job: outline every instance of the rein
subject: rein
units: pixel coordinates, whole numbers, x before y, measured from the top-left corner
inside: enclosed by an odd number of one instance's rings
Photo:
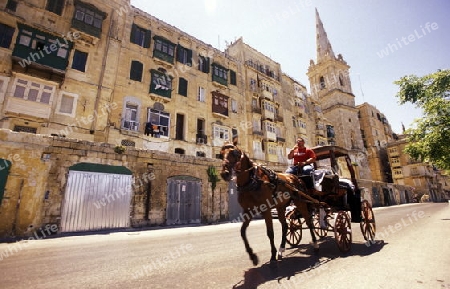
[[[277,188],[280,184],[285,186],[294,192],[296,192],[303,202],[308,203],[318,204],[320,202],[315,199],[309,196],[294,186],[290,183],[283,180],[279,178],[277,173],[271,169],[261,165],[256,165],[247,157],[245,153],[241,151],[234,147],[234,149],[231,153],[236,157],[240,154],[238,161],[233,164],[228,168],[235,171],[237,177],[241,176],[245,173],[249,173],[247,182],[243,185],[237,185],[238,192],[252,191],[256,191],[260,189],[261,185],[265,184],[271,187],[273,191],[272,194],[275,194]],[[241,165],[244,158],[247,158],[249,166],[250,167],[243,170],[236,168]],[[266,181],[262,180],[257,174],[258,169],[270,180]]]

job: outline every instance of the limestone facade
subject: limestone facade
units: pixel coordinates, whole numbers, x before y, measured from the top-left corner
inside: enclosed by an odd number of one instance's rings
[[[356,170],[357,178],[366,179],[370,179],[370,172],[367,165],[367,152],[363,145],[363,143],[358,115],[358,110],[355,105],[355,97],[352,91],[349,73],[350,67],[343,58],[341,54],[336,57],[332,48],[318,13],[316,9],[316,32],[317,57],[316,61],[311,60],[307,74],[310,82],[311,94],[316,98],[324,117],[329,123],[333,124],[335,136],[334,144],[351,150],[351,158],[353,163],[358,166]]]
[[[0,209],[0,237],[15,236],[27,236],[49,224],[55,224],[59,228],[61,224],[62,207],[67,201],[67,190],[70,167],[82,163],[87,163],[125,167],[133,172],[132,194],[129,211],[130,227],[162,225],[166,224],[168,200],[168,179],[179,176],[189,176],[197,179],[202,188],[199,201],[201,222],[205,223],[228,219],[228,205],[227,184],[223,181],[218,183],[213,192],[206,172],[209,166],[220,167],[219,160],[132,148],[128,148],[122,155],[117,153],[113,144],[86,141],[57,137],[39,135],[0,129],[0,158],[2,162],[0,173],[5,169],[5,160],[9,161],[8,167],[9,172]],[[105,195],[108,202],[120,202],[119,197]],[[92,206],[95,213],[99,210]],[[147,177],[150,172],[153,177]]]
[[[165,224],[168,217],[168,180],[200,183],[202,190],[198,202],[203,223],[227,218],[229,201],[228,186],[222,180],[214,191],[210,189],[206,172],[209,166],[220,168],[220,162],[216,158],[222,145],[237,136],[241,147],[257,162],[264,163],[282,172],[289,164],[286,156],[298,137],[304,137],[308,146],[335,144],[351,150],[359,179],[371,179],[370,170],[379,168],[366,163],[370,153],[365,149],[349,75],[350,68],[341,55],[335,56],[317,12],[317,60],[311,62],[308,72],[311,88],[310,94],[304,85],[283,72],[281,65],[238,39],[223,52],[169,24],[131,5],[129,0],[102,1],[98,0],[29,0],[23,1],[7,0],[0,5],[0,115],[1,141],[5,148],[0,155],[0,161],[11,164],[7,182],[0,185],[0,193],[5,193],[0,210],[3,221],[0,225],[1,234],[24,234],[43,224],[59,222],[70,169],[78,163],[122,166],[131,171],[134,180],[140,180],[150,166],[158,177],[151,185],[151,194],[139,187],[134,187],[130,207],[132,226]],[[20,210],[16,208],[17,200],[27,198]],[[23,167],[14,162],[14,156],[22,161]],[[125,150],[123,155],[114,149]]]
[[[395,184],[411,186],[415,188],[414,193],[415,200],[420,202],[420,198],[424,195],[427,195],[430,201],[438,202],[448,200],[448,186],[449,180],[448,176],[444,175],[431,164],[425,162],[421,162],[413,159],[403,152],[408,143],[406,135],[400,135],[397,139],[387,144],[387,150],[392,173],[393,180]]]
[[[368,162],[371,174],[371,180],[390,183],[393,183],[392,175],[388,160],[387,149],[387,144],[393,141],[393,132],[386,117],[374,106],[366,102],[357,106],[359,113],[359,120],[361,128],[361,134],[364,146],[368,153]]]

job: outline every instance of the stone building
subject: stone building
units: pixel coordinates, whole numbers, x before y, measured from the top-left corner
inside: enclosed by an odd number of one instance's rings
[[[387,144],[394,140],[394,135],[387,119],[376,107],[366,102],[357,106],[359,113],[359,120],[361,128],[361,134],[364,146],[368,154],[368,162],[371,174],[371,180],[390,183],[393,182],[391,170],[389,164],[387,152]]]
[[[301,137],[305,139],[306,145],[311,146],[327,144],[326,127],[320,107],[314,104],[304,85],[282,72],[280,65],[255,49],[246,44],[241,37],[227,47],[226,52],[241,64],[241,72],[244,84],[246,119],[248,124],[245,128],[245,137],[247,150],[252,158],[261,163],[265,163],[280,171],[284,171],[289,163],[287,159],[287,154],[296,143],[296,138]]]
[[[399,135],[397,139],[387,144],[387,148],[389,160],[391,167],[393,180],[395,184],[403,185],[407,185],[415,188],[414,193],[415,201],[419,201],[423,195],[429,196],[421,200],[439,202],[448,199],[445,187],[448,187],[448,176],[445,176],[430,163],[418,161],[411,158],[403,152],[407,144],[408,144],[406,135]]]
[[[235,187],[222,181],[213,189],[214,171],[221,167],[217,156],[222,145],[237,136],[241,147],[257,162],[264,163],[279,171],[284,171],[289,163],[286,156],[298,137],[304,137],[308,146],[335,144],[350,149],[360,179],[371,179],[367,162],[368,152],[365,147],[349,76],[350,67],[341,55],[335,56],[317,12],[317,58],[308,68],[311,90],[310,95],[305,86],[283,72],[282,65],[244,43],[242,38],[228,46],[224,52],[131,5],[129,0],[28,0],[24,1],[8,0],[0,3],[0,144],[0,236],[29,234],[47,224],[56,224],[62,232],[122,227],[209,222],[231,219],[236,206]]]
[[[370,179],[370,172],[367,165],[367,153],[363,145],[363,143],[358,115],[358,110],[355,105],[355,97],[352,90],[349,74],[350,67],[343,58],[341,54],[336,56],[329,41],[321,20],[316,9],[316,36],[317,54],[316,61],[311,60],[307,74],[309,78],[311,90],[311,94],[318,100],[316,111],[321,110],[325,119],[334,126],[334,132],[335,136],[334,144],[351,150],[351,157],[353,162],[358,165],[357,173],[359,178],[366,179]]]

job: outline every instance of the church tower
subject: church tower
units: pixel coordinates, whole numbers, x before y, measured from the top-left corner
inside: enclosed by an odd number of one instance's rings
[[[370,170],[368,169],[367,154],[362,138],[358,110],[355,105],[355,97],[352,90],[349,72],[350,67],[343,58],[341,54],[335,55],[318,12],[316,8],[316,35],[317,55],[316,63],[311,59],[307,74],[310,84],[312,97],[322,109],[323,115],[327,122],[334,127],[334,133],[335,145],[343,147],[349,150],[351,159],[358,167],[356,170],[360,178],[370,178]]]
[[[351,83],[349,73],[350,66],[344,60],[341,54],[335,55],[316,8],[316,34],[317,56],[316,63],[311,59],[307,75],[308,75],[311,88],[311,94],[321,107],[325,118],[334,126],[336,145],[355,150],[364,149],[362,140],[358,115],[358,110],[355,106],[355,97],[352,91]]]

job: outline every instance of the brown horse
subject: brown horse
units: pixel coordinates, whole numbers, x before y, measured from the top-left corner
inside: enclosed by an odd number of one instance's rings
[[[281,173],[276,173],[269,169],[255,164],[250,160],[246,154],[236,147],[236,142],[233,144],[227,144],[222,147],[220,152],[223,162],[221,176],[225,181],[230,181],[234,170],[238,191],[238,201],[243,210],[243,223],[241,227],[241,235],[247,252],[254,265],[258,265],[258,258],[250,246],[246,236],[246,230],[254,215],[258,213],[264,217],[266,226],[267,234],[270,240],[271,250],[271,262],[276,261],[277,250],[274,244],[274,235],[271,208],[276,208],[282,228],[282,239],[278,255],[280,260],[285,249],[286,239],[286,234],[288,229],[285,216],[285,208],[293,201],[297,208],[304,217],[309,229],[314,244],[314,248],[318,249],[317,241],[313,229],[309,204],[319,204],[319,202],[306,194],[307,190],[303,182],[293,175]]]

